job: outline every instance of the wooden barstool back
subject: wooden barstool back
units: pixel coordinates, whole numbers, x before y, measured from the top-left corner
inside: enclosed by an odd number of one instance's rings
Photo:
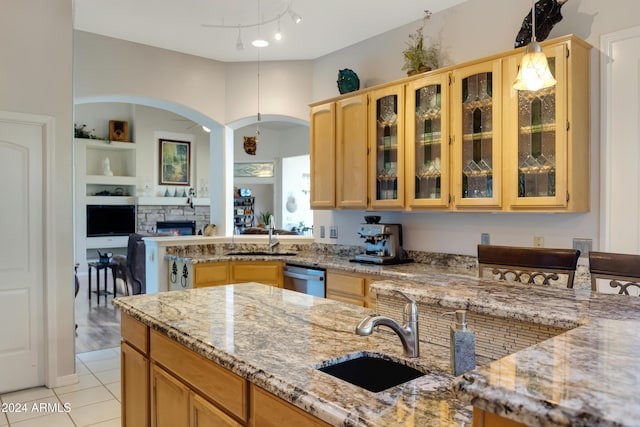
[[[548,286],[563,284],[566,276],[566,288],[573,288],[574,279],[577,262],[581,251],[570,249],[534,248],[507,246],[487,245],[480,244],[478,249],[479,277],[483,278],[486,268],[491,271],[493,279],[511,281]]]
[[[629,295],[629,288],[637,288],[640,293],[640,255],[613,253],[593,251],[589,253],[589,264],[591,279],[592,290],[597,292],[597,280],[600,279],[608,280],[611,288],[619,288],[618,294],[625,295]]]

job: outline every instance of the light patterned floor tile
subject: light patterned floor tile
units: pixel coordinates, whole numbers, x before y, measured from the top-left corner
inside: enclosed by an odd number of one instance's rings
[[[107,388],[101,385],[99,386],[77,391],[64,394],[57,395],[62,403],[71,405],[72,410],[84,406],[113,399],[114,397]]]
[[[120,368],[114,369],[101,372],[95,373],[95,375],[102,384],[108,384],[120,381],[121,376],[120,373]]]
[[[40,417],[61,411],[63,411],[62,405],[56,395],[40,399],[19,403],[17,407],[12,411],[6,413],[10,424],[13,424],[28,419]]]
[[[85,366],[93,373],[103,372],[109,370],[120,368],[120,359],[117,355],[112,358],[102,360],[92,361],[85,362]]]
[[[82,363],[78,358],[76,361],[76,374],[79,375],[83,375],[90,374],[90,372],[89,370],[84,363]]]
[[[5,414],[4,413],[0,413],[0,426],[4,426],[8,425],[8,421]]]
[[[110,420],[91,425],[90,427],[121,427],[121,418],[117,418]]]
[[[0,398],[3,403],[22,403],[44,398],[56,395],[51,389],[44,387],[37,387],[35,388],[27,389],[19,391],[9,393],[1,395]]]
[[[84,353],[80,353],[76,355],[81,361],[85,363],[91,361],[102,360],[112,358],[114,357],[113,349],[109,348],[109,349],[98,350]]]
[[[121,401],[121,383],[119,380],[118,382],[106,384],[105,386],[114,396],[118,401]]]
[[[93,404],[73,409],[71,413],[71,417],[78,427],[85,427],[94,424],[114,419],[120,417],[120,403],[114,399],[107,401]]]
[[[56,388],[54,389],[56,394],[63,394],[93,387],[101,385],[100,381],[92,374],[85,375],[78,375],[79,382],[78,383]]]
[[[53,413],[55,414],[50,414],[40,417],[29,419],[24,421],[11,424],[11,427],[75,427],[74,424],[68,414],[64,413]]]

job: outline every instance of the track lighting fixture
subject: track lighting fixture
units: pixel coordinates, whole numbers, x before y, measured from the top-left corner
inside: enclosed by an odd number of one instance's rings
[[[253,23],[232,25],[220,24],[202,24],[203,27],[227,29],[238,29],[238,36],[236,42],[236,50],[244,50],[244,46],[241,33],[243,29],[259,27],[273,22],[277,22],[277,29],[273,36],[275,40],[279,41],[283,39],[283,34],[281,30],[281,18],[285,15],[289,15],[295,24],[302,22],[302,16],[295,12],[291,8],[291,4],[288,4],[286,8],[271,18],[266,19],[262,18],[257,22]],[[253,41],[252,45],[259,48],[266,47],[270,44],[268,41],[259,36],[259,38]]]

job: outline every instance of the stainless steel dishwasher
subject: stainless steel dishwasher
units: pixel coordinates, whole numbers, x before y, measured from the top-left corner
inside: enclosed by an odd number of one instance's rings
[[[324,298],[326,293],[325,284],[325,270],[295,265],[287,264],[283,268],[284,284],[284,288],[290,290],[299,292]]]

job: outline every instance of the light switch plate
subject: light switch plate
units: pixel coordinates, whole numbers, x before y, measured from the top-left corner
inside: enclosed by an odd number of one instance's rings
[[[320,227],[320,238],[325,238],[325,227],[326,226],[322,225]]]
[[[337,239],[338,237],[338,230],[337,226],[331,226],[329,229],[330,232],[329,237],[332,239]]]
[[[490,237],[489,233],[482,233],[481,236],[481,244],[485,245],[489,245],[490,243]]]

